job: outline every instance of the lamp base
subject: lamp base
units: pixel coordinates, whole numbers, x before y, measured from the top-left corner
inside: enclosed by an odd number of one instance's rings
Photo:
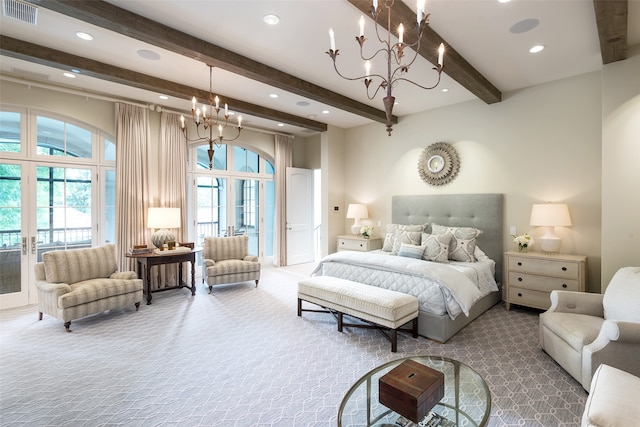
[[[160,248],[166,243],[170,241],[175,241],[175,235],[167,229],[159,229],[152,235],[151,240],[154,245],[158,248]]]
[[[562,244],[562,239],[558,237],[542,237],[538,238],[538,242],[542,251],[545,253],[554,254],[559,252]]]

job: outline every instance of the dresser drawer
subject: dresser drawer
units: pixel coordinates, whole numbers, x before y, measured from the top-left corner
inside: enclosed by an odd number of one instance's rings
[[[549,293],[553,290],[557,290],[580,291],[580,285],[578,280],[572,279],[566,279],[554,277],[542,276],[517,272],[509,272],[508,281],[509,279],[509,286],[514,286],[533,290],[542,291]]]
[[[531,307],[542,309],[548,309],[551,305],[550,296],[549,292],[545,292],[527,289],[509,286],[508,294],[508,302],[512,304],[516,304]]]
[[[540,259],[529,257],[523,257],[511,256],[509,259],[509,263],[508,267],[510,271],[530,273],[553,276],[555,277],[575,279],[579,277],[579,264],[574,262],[569,262],[560,260]]]

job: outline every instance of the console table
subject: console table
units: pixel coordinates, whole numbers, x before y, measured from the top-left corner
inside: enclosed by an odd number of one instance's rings
[[[195,295],[196,290],[195,283],[195,261],[196,253],[202,251],[202,248],[197,247],[187,251],[167,250],[156,253],[156,252],[144,254],[126,254],[127,257],[137,260],[137,268],[138,278],[142,278],[142,267],[146,268],[146,276],[145,289],[147,300],[147,305],[151,304],[152,297],[151,282],[151,277],[150,270],[154,265],[171,264],[178,263],[178,285],[154,290],[161,291],[172,289],[187,288],[191,290],[192,295]],[[191,287],[183,281],[183,273],[182,262],[191,262]]]

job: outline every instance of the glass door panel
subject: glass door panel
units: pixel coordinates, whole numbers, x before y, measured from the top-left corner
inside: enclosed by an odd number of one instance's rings
[[[211,236],[220,237],[228,235],[227,210],[227,180],[223,178],[200,176],[197,180],[196,201],[197,205],[196,220],[196,236],[198,245],[202,245],[205,237]]]
[[[0,284],[0,294],[4,295],[21,292],[22,288],[21,261],[22,241],[22,167],[18,164],[10,164],[2,163],[0,167]]]
[[[258,180],[244,179],[235,179],[234,194],[235,199],[234,206],[234,235],[241,235],[245,234],[249,236],[249,254],[254,255],[259,255],[260,211],[260,188]]]
[[[36,188],[36,216],[38,249],[37,254],[37,261],[40,262],[43,253],[52,250],[64,249],[85,248],[92,247],[92,214],[91,210],[92,196],[92,169],[62,167],[36,166],[37,181]]]

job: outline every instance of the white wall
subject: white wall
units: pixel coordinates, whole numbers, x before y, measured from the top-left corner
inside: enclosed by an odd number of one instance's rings
[[[640,168],[638,164],[640,160],[640,46],[630,49],[628,59],[605,66],[602,75],[603,100],[602,117],[603,124],[602,135],[603,202],[602,211],[602,282],[603,290],[617,269],[624,266],[640,266]]]
[[[506,249],[515,249],[507,226],[516,225],[518,234],[528,231],[535,237],[542,234],[542,230],[528,225],[532,204],[546,201],[567,202],[574,225],[569,228],[557,228],[557,232],[563,239],[562,253],[588,255],[589,290],[600,291],[601,247],[601,73],[594,72],[505,94],[502,103],[487,105],[478,100],[402,117],[389,138],[385,132],[383,124],[373,124],[347,130],[345,134],[345,163],[344,183],[345,203],[360,202],[368,204],[374,225],[381,221],[384,229],[375,231],[380,236],[391,217],[391,195],[401,194],[503,193],[505,197],[505,227],[503,237]],[[433,187],[423,182],[418,174],[417,165],[420,154],[429,145],[438,141],[450,142],[462,158],[460,172],[453,182],[441,187]]]

